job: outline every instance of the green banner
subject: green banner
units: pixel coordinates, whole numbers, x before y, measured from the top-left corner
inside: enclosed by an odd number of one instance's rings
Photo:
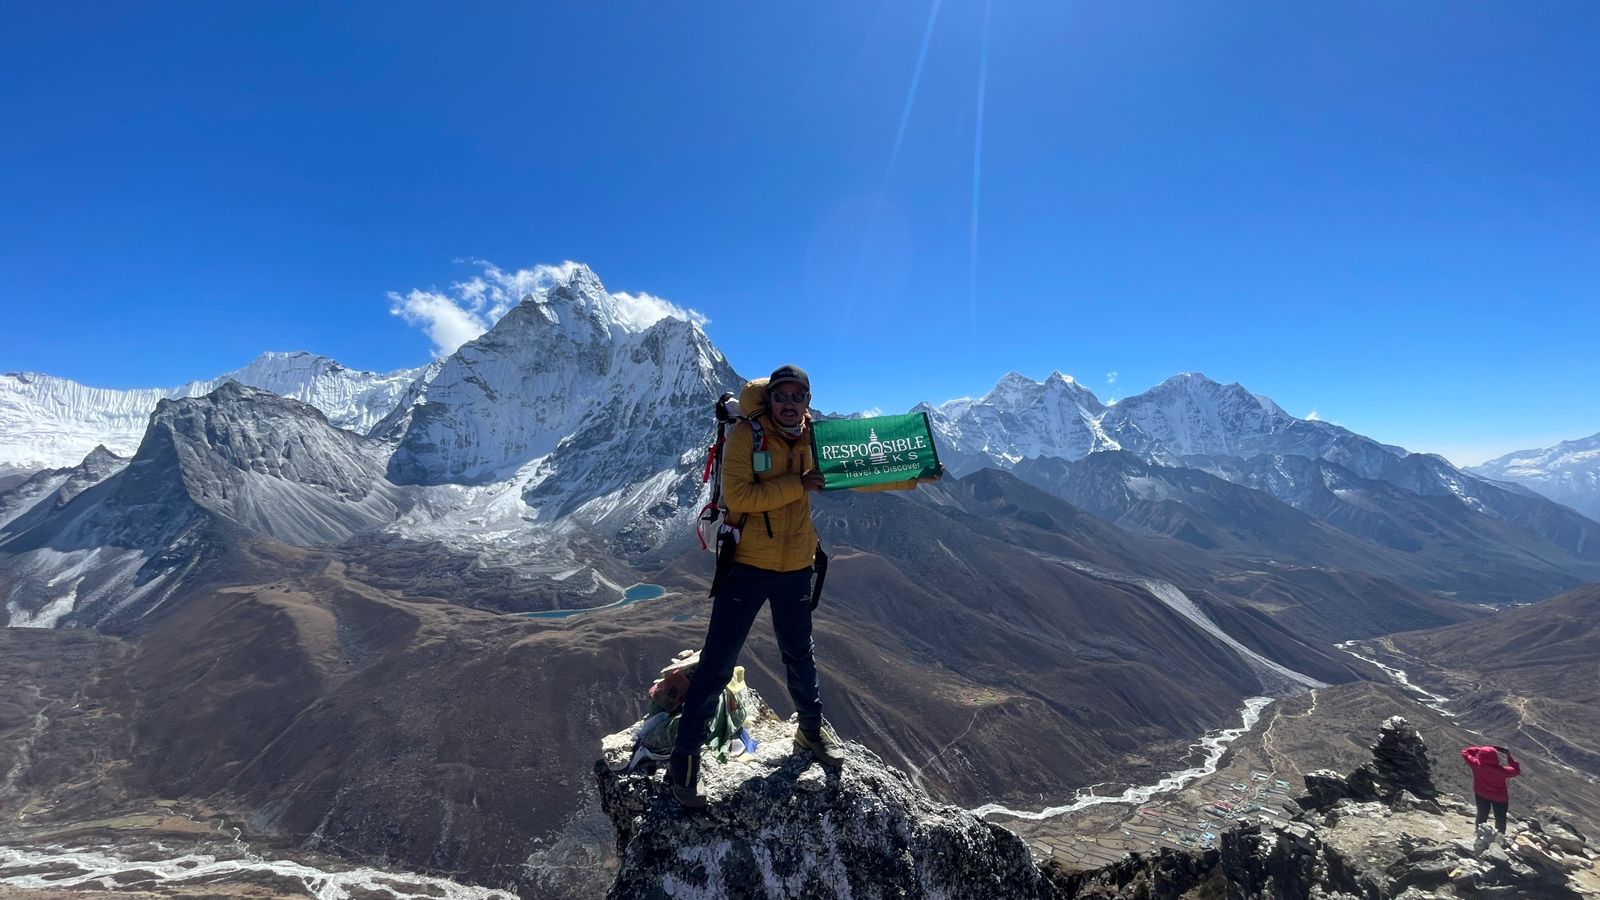
[[[856,419],[836,419],[817,421],[812,424],[812,450],[819,470],[824,476],[824,490],[834,490],[906,480],[921,476],[931,476],[941,471],[926,413],[917,413]]]

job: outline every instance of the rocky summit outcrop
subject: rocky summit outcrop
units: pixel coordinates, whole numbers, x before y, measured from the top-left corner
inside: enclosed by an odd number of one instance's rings
[[[1304,811],[1287,827],[1269,830],[1253,824],[1231,829],[1222,836],[1220,864],[1227,875],[1230,900],[1327,897],[1378,898],[1579,897],[1600,887],[1594,877],[1593,856],[1579,830],[1548,810],[1514,821],[1503,836],[1486,823],[1473,833],[1465,829],[1474,810],[1457,798],[1441,794],[1434,785],[1426,745],[1415,727],[1398,715],[1385,721],[1372,748],[1373,759],[1344,777],[1325,769],[1305,776],[1307,795],[1298,800]]]
[[[1298,801],[1303,808],[1290,823],[1274,828],[1243,820],[1222,834],[1218,852],[1130,855],[1119,864],[1089,873],[1052,874],[1066,898],[1225,898],[1229,900],[1453,900],[1471,898],[1574,898],[1600,896],[1600,883],[1586,839],[1573,825],[1547,810],[1517,819],[1503,836],[1487,824],[1473,832],[1471,807],[1434,789],[1426,748],[1415,728],[1399,716],[1384,722],[1371,759],[1346,777],[1325,769],[1305,775],[1307,794]]]
[[[843,769],[831,774],[793,745],[794,724],[779,719],[752,694],[754,715],[746,726],[760,746],[745,762],[705,759],[702,778],[711,801],[705,811],[686,813],[665,790],[661,772],[648,765],[624,772],[634,745],[632,728],[605,738],[595,770],[602,807],[616,825],[621,865],[609,898],[844,898],[1054,898],[1061,895],[1033,863],[1026,845],[1013,834],[954,807],[936,803],[908,778],[859,745],[850,742]]]
[[[1345,799],[1330,811],[1309,813],[1287,826],[1268,830],[1254,823],[1231,829],[1222,835],[1219,865],[1224,874],[1229,900],[1378,900],[1383,897],[1410,900],[1452,900],[1456,898],[1592,898],[1600,886],[1593,870],[1594,856],[1579,833],[1559,817],[1543,812],[1514,822],[1503,836],[1485,824],[1472,836],[1468,808],[1450,799],[1442,815],[1415,805],[1394,806]]]

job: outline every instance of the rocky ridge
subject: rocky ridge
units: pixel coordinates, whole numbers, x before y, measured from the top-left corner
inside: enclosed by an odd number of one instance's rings
[[[755,697],[759,712],[750,727],[762,744],[752,759],[703,763],[710,804],[702,815],[682,812],[649,767],[624,772],[633,748],[633,728],[607,736],[595,768],[601,806],[616,826],[622,866],[608,897],[780,898],[785,897],[919,897],[1168,900],[1453,900],[1469,898],[1574,898],[1600,896],[1600,882],[1586,837],[1560,815],[1544,810],[1516,819],[1505,836],[1484,825],[1474,835],[1466,823],[1473,810],[1435,787],[1427,749],[1415,727],[1397,715],[1383,723],[1370,760],[1347,775],[1324,771],[1308,774],[1301,812],[1283,827],[1242,820],[1222,834],[1218,850],[1131,853],[1113,866],[1072,872],[1051,861],[1039,868],[1014,834],[930,798],[904,775],[858,745],[850,743],[843,771],[830,775],[791,745],[792,724],[780,721]]]
[[[247,365],[214,378],[192,381],[178,387],[124,390],[89,387],[65,378],[38,373],[14,372],[0,374],[0,464],[26,471],[74,465],[98,444],[126,457],[136,451],[159,400],[201,397],[232,381],[304,402],[319,409],[334,426],[364,434],[437,369],[426,367],[382,373],[353,370],[327,357],[296,351],[264,353]]]

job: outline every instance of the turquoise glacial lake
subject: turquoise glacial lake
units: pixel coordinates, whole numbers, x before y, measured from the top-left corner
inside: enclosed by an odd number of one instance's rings
[[[581,614],[621,608],[641,601],[659,598],[666,593],[664,588],[659,585],[639,583],[628,587],[623,593],[622,598],[612,603],[592,608],[556,610],[522,614],[526,617],[541,619],[562,619]]]

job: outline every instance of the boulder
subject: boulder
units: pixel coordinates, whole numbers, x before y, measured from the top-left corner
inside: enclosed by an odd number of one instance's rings
[[[1331,770],[1318,770],[1306,774],[1304,778],[1307,794],[1296,802],[1304,809],[1324,809],[1330,807],[1338,801],[1351,796],[1350,788],[1346,781],[1345,777]]]

